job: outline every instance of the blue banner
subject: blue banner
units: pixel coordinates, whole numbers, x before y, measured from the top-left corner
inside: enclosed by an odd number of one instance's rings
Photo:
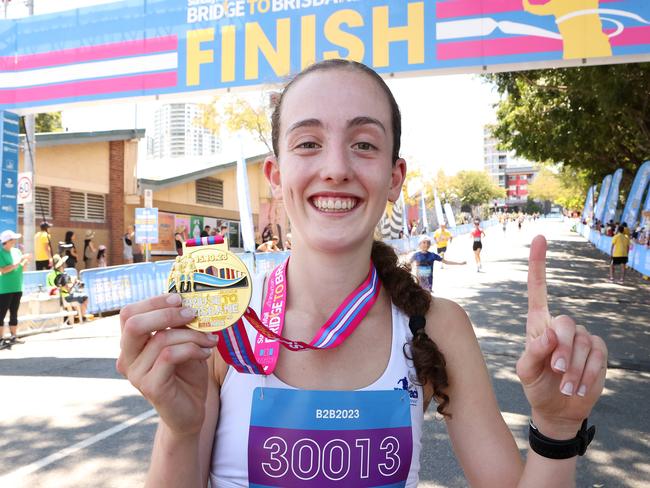
[[[623,171],[622,169],[617,169],[614,174],[610,185],[607,198],[605,204],[603,215],[603,222],[609,222],[610,220],[614,220],[618,204],[619,193],[619,189]]]
[[[582,216],[583,220],[588,218],[593,219],[592,215],[594,208],[594,194],[596,189],[596,185],[592,185],[589,189],[585,203],[583,209]]]
[[[0,110],[52,106],[95,100],[140,97],[278,83],[316,61],[332,58],[346,58],[359,61],[382,73],[427,72],[479,72],[487,68],[497,70],[569,66],[650,60],[650,3],[646,0],[608,0],[532,2],[517,0],[126,0],[102,5],[15,20],[0,21]]]
[[[19,128],[19,116],[10,112],[0,111],[0,231],[9,229],[17,232],[17,206],[18,170]]]
[[[598,198],[594,212],[594,219],[600,220],[602,222],[605,209],[605,206],[608,194],[612,179],[612,175],[607,175],[603,180],[600,187]]]
[[[621,223],[626,222],[630,228],[634,228],[639,220],[639,213],[641,206],[641,202],[645,191],[648,187],[650,183],[650,161],[646,161],[638,170],[627,198],[626,203],[621,218]]]

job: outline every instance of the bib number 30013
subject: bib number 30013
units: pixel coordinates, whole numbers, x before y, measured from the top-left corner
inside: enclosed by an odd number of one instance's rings
[[[408,476],[412,453],[412,440],[408,394],[398,391],[352,392],[325,392],[272,389],[264,389],[263,400],[255,392],[249,437],[249,486],[309,486],[320,487],[336,485],[362,487],[403,486]]]

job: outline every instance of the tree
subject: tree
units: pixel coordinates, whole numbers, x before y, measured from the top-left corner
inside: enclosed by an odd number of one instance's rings
[[[560,163],[569,170],[584,173],[589,181],[596,182],[620,167],[624,172],[623,187],[628,186],[641,163],[650,157],[650,62],[589,67],[531,71],[485,75],[486,79],[495,84],[502,98],[498,105],[497,118],[494,134],[502,143],[505,149],[515,150],[517,154],[530,160]]]
[[[530,198],[535,200],[556,202],[561,196],[563,191],[562,183],[558,175],[543,167],[536,176],[533,182],[528,187],[528,193]]]
[[[219,134],[226,130],[232,133],[240,131],[255,134],[260,142],[264,143],[268,151],[272,152],[270,116],[270,107],[261,100],[259,104],[252,104],[248,99],[228,95],[215,97],[211,103],[203,105],[203,117],[196,121],[201,126],[210,130],[215,134]]]
[[[452,193],[459,199],[462,205],[468,205],[473,208],[490,202],[495,199],[501,198],[505,198],[505,190],[496,185],[487,173],[482,171],[461,171],[452,179],[451,189]]]
[[[51,113],[45,113],[37,114],[35,118],[35,133],[58,132],[62,131],[61,112],[55,112]],[[23,135],[25,132],[24,121],[21,117],[20,131]]]

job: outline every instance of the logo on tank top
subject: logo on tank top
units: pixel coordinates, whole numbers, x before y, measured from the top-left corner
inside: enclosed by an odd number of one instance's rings
[[[409,395],[410,401],[411,406],[415,406],[419,397],[418,392],[414,385],[410,383],[407,377],[402,377],[396,382],[401,386],[393,388],[396,390],[401,390],[408,391]]]

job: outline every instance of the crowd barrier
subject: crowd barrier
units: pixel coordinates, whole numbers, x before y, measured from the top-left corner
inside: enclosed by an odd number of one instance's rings
[[[384,240],[386,243],[390,245],[400,254],[406,254],[418,248],[419,241],[424,233],[416,236],[399,239]],[[474,228],[474,224],[464,224],[448,229],[454,237],[471,232]],[[481,228],[485,229],[499,223],[496,219],[481,221]],[[432,243],[434,243],[433,236],[433,232],[425,234],[430,237]]]
[[[628,266],[645,276],[650,276],[650,247],[632,242],[630,248],[628,259]],[[611,249],[612,237],[604,235],[580,223],[576,223],[576,231],[590,242],[599,250],[607,255],[611,255]]]
[[[88,312],[94,314],[118,310],[128,304],[164,293],[173,260],[160,261],[81,270],[80,279],[85,283],[85,290],[89,297],[88,306]],[[237,255],[253,273],[263,273],[271,271],[274,267],[281,263],[289,256],[289,252],[276,252],[272,253],[242,253]],[[39,285],[45,286],[45,278],[47,271],[25,273],[25,289],[37,291]],[[420,235],[406,239],[385,241],[399,251],[408,252],[416,248]],[[453,236],[459,235],[470,232],[473,228],[473,224],[465,224],[450,230]],[[495,220],[488,220],[481,223],[483,229],[499,223]],[[69,274],[76,275],[76,270],[68,269]]]
[[[82,270],[81,279],[85,284],[85,289],[89,297],[88,308],[89,313],[100,313],[118,310],[128,304],[158,295],[165,291],[173,260],[160,261]],[[243,253],[237,255],[253,273],[268,272],[288,257],[289,252],[276,252],[274,253]]]
[[[48,292],[46,284],[46,278],[50,271],[51,270],[45,270],[41,271],[23,272],[23,294],[27,295],[40,292]],[[77,277],[77,270],[74,268],[66,268],[65,273],[73,277]]]

